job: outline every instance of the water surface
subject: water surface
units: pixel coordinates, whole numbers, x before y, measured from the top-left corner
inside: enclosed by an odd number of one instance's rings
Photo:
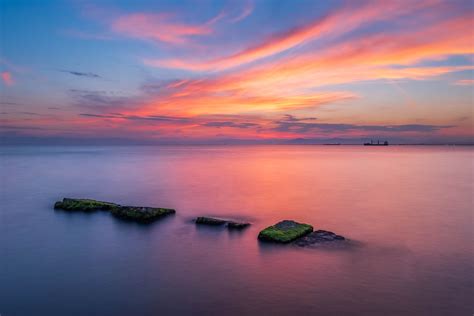
[[[357,146],[311,146],[111,147],[0,147],[1,202],[0,217],[0,312],[1,316],[18,315],[163,315],[167,314],[244,315],[473,315],[473,278],[472,218],[473,168],[474,149],[467,147],[429,147],[395,146],[376,148]],[[331,230],[358,242],[359,247],[343,250],[304,249],[261,244],[256,239],[259,230],[283,219],[292,219],[312,224],[318,229]],[[169,207],[177,209],[177,214],[149,225],[122,222],[103,212],[90,214],[53,211],[52,204],[63,197],[86,197],[126,204]],[[196,227],[191,219],[201,214],[252,221],[253,225],[240,233],[219,228]]]

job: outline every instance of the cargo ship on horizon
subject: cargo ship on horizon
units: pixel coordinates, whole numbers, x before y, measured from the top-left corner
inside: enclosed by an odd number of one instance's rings
[[[376,141],[378,142],[374,142],[372,139],[370,142],[371,143],[364,143],[364,146],[387,146],[389,145],[388,141],[384,141],[383,143],[378,140]]]

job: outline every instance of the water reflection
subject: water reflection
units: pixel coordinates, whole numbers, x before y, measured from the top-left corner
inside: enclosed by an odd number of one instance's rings
[[[60,315],[69,314],[131,315],[182,314],[256,314],[433,315],[470,314],[472,310],[472,234],[473,150],[469,148],[411,147],[366,148],[345,146],[318,147],[310,146],[237,146],[233,147],[197,147],[11,148],[2,148],[1,164],[2,186],[0,297],[1,313],[25,315],[34,314]],[[304,249],[288,245],[275,245],[258,242],[257,235],[260,230],[283,219],[291,219],[341,234],[352,240],[354,246],[347,249]],[[177,213],[148,225],[125,222],[104,212],[86,213],[54,212],[51,203],[65,196],[87,197],[111,201],[126,205],[144,205],[175,208]],[[248,221],[253,224],[244,230],[199,226],[192,221],[196,216],[211,216]]]

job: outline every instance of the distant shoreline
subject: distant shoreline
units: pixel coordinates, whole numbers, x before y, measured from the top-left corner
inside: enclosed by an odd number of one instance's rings
[[[410,146],[474,146],[474,143],[463,144],[461,143],[452,143],[454,144],[446,143],[434,144],[416,143],[412,144],[396,143],[392,143],[387,146],[366,146],[362,143],[350,143],[346,144],[342,143],[335,144],[325,143],[255,143],[213,143],[208,144],[204,143],[191,144],[171,144],[165,143],[161,144],[137,143],[125,143],[121,144],[115,143],[108,144],[92,143],[59,143],[55,144],[37,143],[0,143],[0,147],[39,146],[58,147],[71,146],[71,147],[78,146],[93,147],[106,146],[108,147],[131,146],[168,147],[209,146],[214,146],[218,147],[233,146],[327,146],[331,147],[340,146],[349,146],[372,147]]]

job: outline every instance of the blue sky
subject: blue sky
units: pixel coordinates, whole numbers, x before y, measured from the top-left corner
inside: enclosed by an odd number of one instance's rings
[[[469,1],[260,1],[256,0],[224,1],[19,1],[1,0],[0,6],[1,136],[5,142],[73,142],[176,143],[270,143],[339,141],[354,144],[373,137],[404,143],[467,143],[473,140],[473,3]]]

